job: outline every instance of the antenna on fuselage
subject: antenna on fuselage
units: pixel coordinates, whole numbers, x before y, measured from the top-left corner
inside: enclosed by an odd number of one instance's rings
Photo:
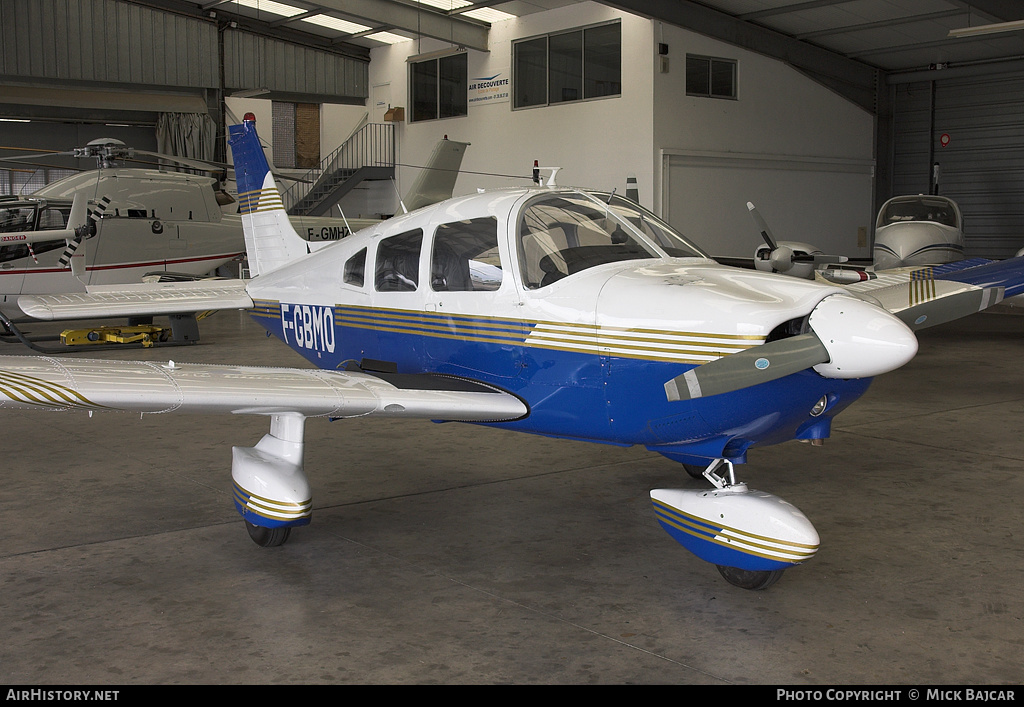
[[[399,191],[396,183],[393,178],[391,181],[396,193],[398,200],[403,212],[407,214],[408,210],[405,205],[402,199],[401,195]]]
[[[345,227],[350,235],[353,233],[353,232],[348,222],[340,203],[337,205],[340,214],[345,224]]]

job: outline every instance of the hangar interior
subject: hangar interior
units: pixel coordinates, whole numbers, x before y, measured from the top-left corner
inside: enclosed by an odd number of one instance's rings
[[[597,445],[476,426],[366,419],[308,425],[305,462],[316,485],[314,523],[280,548],[258,548],[247,539],[231,503],[230,448],[266,433],[264,420],[240,417],[1,414],[8,429],[3,505],[11,530],[0,554],[9,637],[0,651],[0,675],[10,684],[363,683],[1010,684],[1020,681],[1023,551],[1019,543],[1024,387],[1017,362],[1024,319],[1006,306],[921,332],[919,355],[900,370],[880,376],[863,400],[838,417],[824,446],[791,443],[758,449],[742,472],[752,486],[777,492],[813,517],[824,542],[817,557],[762,593],[739,590],[672,542],[653,520],[649,490],[669,486],[702,487],[670,460],[643,448]],[[226,127],[253,114],[270,162],[284,176],[317,182],[341,156],[368,150],[379,167],[336,189],[308,213],[370,219],[394,215],[442,139],[467,143],[453,195],[531,183],[533,164],[559,168],[558,183],[624,193],[635,176],[639,202],[717,257],[749,258],[762,239],[746,205],[753,202],[778,237],[861,259],[870,258],[879,207],[892,196],[935,192],[960,204],[966,257],[1005,259],[1024,249],[1024,6],[1008,0],[660,0],[653,2],[409,0],[0,0],[0,143],[6,156],[69,151],[109,137],[139,150],[214,163],[232,162]],[[201,321],[202,341],[169,354],[180,362],[309,366],[240,312],[220,311]],[[57,156],[0,169],[0,197],[18,197],[95,164],[93,157]],[[137,349],[103,353],[113,360],[167,360],[163,350]],[[298,208],[305,190],[297,180],[288,202]],[[32,324],[32,331],[54,334],[57,324]]]

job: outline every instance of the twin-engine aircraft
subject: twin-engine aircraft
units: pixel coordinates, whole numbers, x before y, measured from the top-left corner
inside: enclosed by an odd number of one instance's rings
[[[641,445],[700,471],[712,488],[652,490],[654,514],[669,534],[739,587],[761,590],[816,553],[820,538],[805,516],[785,501],[736,481],[734,467],[758,446],[829,437],[831,419],[867,391],[871,378],[903,366],[918,350],[913,330],[978,311],[1024,288],[1024,259],[890,285],[855,295],[842,287],[720,265],[654,215],[624,197],[573,188],[512,188],[459,197],[401,215],[334,243],[310,244],[292,230],[251,121],[230,128],[251,277],[248,282],[174,283],[81,295],[22,297],[24,312],[42,319],[178,313],[224,307],[246,307],[260,324],[315,365],[317,370],[0,357],[0,406],[95,411],[247,413],[270,416],[270,430],[255,447],[233,448],[234,501],[253,540],[264,547],[283,544],[292,528],[310,523],[313,501],[303,466],[304,424],[308,417],[340,418],[373,415],[470,422],[537,434],[616,445]]]

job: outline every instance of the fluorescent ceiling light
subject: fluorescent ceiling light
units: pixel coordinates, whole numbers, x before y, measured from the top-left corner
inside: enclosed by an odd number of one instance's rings
[[[300,19],[300,21],[351,34],[367,31],[371,27],[326,15],[318,15],[313,17]]]
[[[288,5],[270,0],[234,0],[236,4],[260,11],[266,12],[286,17],[292,17],[307,12],[307,10]]]
[[[948,37],[953,38],[958,38],[1001,33],[1020,30],[1024,30],[1024,20],[1017,20],[1008,22],[953,29],[949,31]]]
[[[412,38],[403,36],[389,32],[382,31],[373,34],[365,35],[365,38],[374,40],[389,44],[395,44],[407,41],[412,41]]]
[[[420,4],[426,5],[443,10],[448,11],[470,6],[474,3],[467,0],[415,0]]]
[[[490,23],[502,21],[515,18],[515,15],[492,8],[487,7],[463,12],[461,14],[481,21]]]

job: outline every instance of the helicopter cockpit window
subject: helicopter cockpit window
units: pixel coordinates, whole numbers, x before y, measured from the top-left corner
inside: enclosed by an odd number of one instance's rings
[[[5,233],[14,233],[35,230],[35,217],[36,209],[32,206],[25,207],[16,207],[0,209],[0,232]]]
[[[497,232],[497,220],[492,216],[439,225],[435,233],[431,263],[431,286],[434,291],[496,291],[502,282],[502,268],[499,254]]]
[[[41,210],[38,219],[38,230],[60,230],[68,228],[68,222],[71,206],[65,207],[48,207]]]

